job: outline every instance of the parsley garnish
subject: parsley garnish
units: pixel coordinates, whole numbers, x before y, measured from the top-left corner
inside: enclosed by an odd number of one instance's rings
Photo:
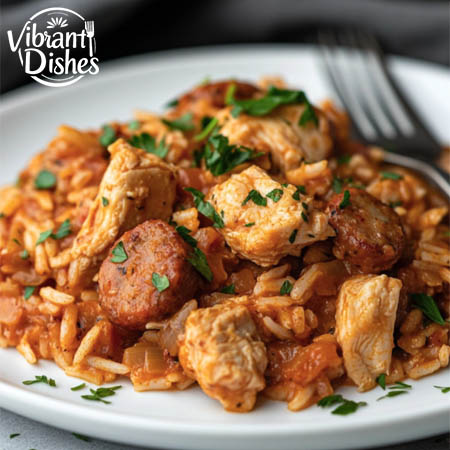
[[[321,399],[317,404],[320,407],[329,407],[338,404],[340,405],[332,411],[332,414],[339,415],[347,415],[356,412],[358,408],[362,406],[366,406],[368,404],[365,402],[355,402],[351,400],[348,400],[342,397],[342,395],[331,395]]]
[[[81,398],[88,400],[101,402],[105,404],[109,404],[112,402],[104,400],[105,397],[107,397],[115,395],[116,390],[121,388],[123,386],[117,385],[119,386],[115,386],[106,388],[99,388],[95,390],[91,389],[90,390],[91,394],[89,395],[82,395]]]
[[[14,434],[10,434],[9,437],[11,439],[13,439],[21,435],[19,434],[21,433],[12,433]]]
[[[267,202],[266,198],[262,197],[262,195],[256,190],[252,189],[242,203],[242,206],[246,205],[251,199],[256,205],[261,206],[267,206]]]
[[[152,283],[154,286],[158,291],[158,292],[162,292],[167,289],[170,285],[169,279],[166,275],[162,275],[162,276],[155,272],[152,275]]]
[[[341,179],[337,177],[334,177],[332,181],[332,188],[335,193],[340,194],[342,191],[342,186],[343,184]]]
[[[29,258],[29,253],[25,248],[20,254],[20,258],[24,260],[25,260]]]
[[[248,223],[247,223],[243,226],[247,227],[251,227],[255,225],[255,222],[250,222]]]
[[[345,209],[344,208],[351,204],[350,199],[350,192],[347,190],[345,190],[344,194],[343,199],[339,205],[340,210],[341,209]]]
[[[35,379],[33,380],[29,380],[23,381],[23,384],[26,385],[31,385],[37,383],[44,383],[52,387],[56,387],[56,383],[54,379],[48,378],[44,375],[40,376],[35,376]]]
[[[142,133],[139,135],[135,135],[130,138],[129,143],[135,147],[140,148],[144,150],[148,153],[154,154],[162,159],[168,154],[169,148],[165,143],[165,138],[161,139],[157,147],[155,138],[147,133]]]
[[[291,284],[289,280],[285,280],[282,285],[280,291],[280,295],[287,295],[291,292],[293,287],[292,282]]]
[[[412,388],[412,386],[408,384],[399,381],[394,384],[394,385],[389,387],[390,392],[389,392],[385,395],[377,399],[377,401],[382,399],[395,397],[401,395],[408,393],[408,390]]]
[[[137,130],[140,126],[140,122],[137,120],[133,120],[129,122],[128,127],[132,130]]]
[[[44,241],[52,235],[52,230],[47,230],[43,232],[41,232],[35,245],[37,246],[44,242]]]
[[[195,247],[189,258],[187,260],[207,281],[211,282],[213,278],[213,274],[209,266],[207,259],[205,255],[199,248]]]
[[[282,189],[274,189],[267,194],[266,193],[266,197],[271,199],[276,203],[280,200],[284,193]]]
[[[384,390],[386,389],[386,374],[382,373],[384,374],[380,374],[376,379],[377,384]]]
[[[450,386],[445,387],[441,386],[433,386],[433,387],[438,389],[442,391],[441,392],[445,394],[446,393],[450,392]]]
[[[345,155],[342,155],[337,159],[338,165],[348,164],[352,157],[352,155],[347,154],[343,154]]]
[[[394,390],[387,393],[387,394],[383,396],[378,398],[377,401],[388,398],[390,398],[405,394],[409,393],[408,392],[407,390]]]
[[[307,223],[308,221],[308,216],[306,215],[304,211],[301,212],[301,216],[303,220],[303,221]]]
[[[200,191],[194,188],[189,187],[184,189],[191,193],[194,199],[195,206],[199,212],[213,221],[213,226],[217,228],[224,228],[224,223],[222,217],[217,213],[212,205],[208,202],[204,200],[204,194]]]
[[[110,145],[117,139],[115,130],[110,125],[106,125],[104,126],[103,127],[103,132],[100,137],[99,140],[102,146],[106,147]]]
[[[120,241],[112,251],[113,258],[112,256],[111,261],[111,262],[116,263],[121,263],[127,260],[128,256],[124,247],[124,245],[122,241]]]
[[[235,294],[235,286],[234,284],[230,284],[232,285],[225,286],[219,291],[222,293],[231,294]]]
[[[215,128],[218,124],[218,120],[217,118],[213,118],[209,120],[208,120],[207,124],[203,127],[202,131],[194,137],[195,142],[196,141],[200,141],[206,138]]]
[[[175,107],[179,104],[179,100],[178,99],[174,99],[166,103],[166,107],[169,108]]]
[[[57,179],[55,175],[51,172],[47,170],[41,170],[38,174],[34,181],[34,184],[37,189],[49,189],[53,188],[56,184]]]
[[[434,322],[445,326],[445,322],[433,298],[433,297],[427,295],[423,293],[416,293],[411,296],[413,302],[413,306],[421,310],[425,315],[427,317]]]
[[[24,292],[24,299],[27,300],[32,296],[34,292],[36,287],[34,286],[26,286]]]
[[[177,225],[176,230],[183,240],[193,247],[197,247],[197,240],[191,236],[190,237],[191,230],[190,230],[186,227],[182,226],[178,226]]]
[[[297,185],[299,186],[296,186],[296,191],[292,194],[292,198],[297,201],[301,200],[300,199],[300,194],[306,195],[306,190],[305,186],[301,185]]]
[[[297,228],[296,230],[295,228],[289,237],[289,241],[291,244],[294,243],[295,240],[298,232]]]
[[[402,201],[395,201],[393,202],[389,202],[389,206],[394,209],[395,208],[402,205],[403,204]]]
[[[187,113],[177,119],[171,120],[166,119],[162,119],[162,122],[166,125],[171,129],[183,131],[190,131],[195,128],[194,127],[194,123],[192,121],[192,117],[193,117],[192,113]]]
[[[381,173],[381,178],[382,180],[387,179],[398,180],[403,179],[403,175],[392,172],[384,171],[382,172]]]
[[[70,220],[66,219],[60,226],[57,232],[56,233],[51,235],[52,238],[58,240],[62,239],[67,236],[71,233]]]
[[[72,435],[76,438],[83,441],[87,442],[91,442],[92,439],[86,436],[73,432]]]
[[[195,158],[204,158],[207,169],[215,176],[221,175],[230,171],[244,162],[254,159],[264,154],[263,152],[257,152],[249,148],[235,145],[230,145],[227,137],[219,134],[217,134],[210,137],[203,151],[200,156],[194,155]]]
[[[82,389],[86,387],[86,383],[82,383],[78,385],[71,388],[70,387],[71,391],[77,391]]]
[[[302,113],[299,120],[298,125],[303,127],[304,126],[309,122],[313,122],[316,127],[319,125],[319,121],[315,111],[314,108],[309,101],[305,95],[305,101],[306,107],[305,109]]]
[[[0,219],[4,218],[5,216],[5,214],[4,213],[0,213]]]
[[[104,206],[105,207],[109,205],[109,201],[106,197],[102,197],[101,199],[103,207]]]

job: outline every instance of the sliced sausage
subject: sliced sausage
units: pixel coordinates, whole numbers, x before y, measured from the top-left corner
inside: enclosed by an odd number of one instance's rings
[[[100,302],[102,307],[112,322],[129,329],[144,329],[147,322],[160,320],[177,311],[184,303],[192,298],[197,288],[200,278],[187,260],[189,249],[187,245],[172,226],[161,220],[149,220],[124,233],[114,244],[107,258],[103,261],[99,274],[99,286]],[[119,264],[112,261],[113,255],[112,251],[120,241],[123,245],[128,258]],[[160,293],[151,280],[154,272],[161,277],[166,276],[169,281],[169,286]]]
[[[349,202],[343,202],[345,193],[334,195],[329,202],[327,209],[330,224],[335,230],[337,235],[334,241],[333,252],[338,259],[348,261],[359,271],[363,273],[378,273],[392,267],[401,256],[405,242],[405,237],[399,217],[394,210],[363,190],[351,188],[347,190],[350,194]]]

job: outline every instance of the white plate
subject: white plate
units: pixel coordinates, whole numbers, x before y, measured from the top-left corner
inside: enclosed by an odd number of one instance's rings
[[[377,398],[383,394],[380,387],[366,394],[359,394],[353,388],[339,390],[348,398],[366,401],[370,404],[351,416],[333,416],[330,411],[314,407],[299,413],[288,412],[284,403],[261,399],[254,412],[247,414],[232,414],[224,412],[217,401],[210,399],[197,388],[181,392],[159,392],[135,393],[128,382],[120,381],[123,387],[112,400],[112,405],[104,405],[80,399],[84,391],[72,392],[69,388],[80,383],[77,379],[69,378],[52,363],[44,361],[35,366],[29,366],[14,349],[0,350],[0,406],[36,420],[72,431],[123,443],[185,449],[282,449],[297,448],[318,449],[359,448],[419,438],[447,431],[449,426],[449,398],[432,385],[450,385],[449,370],[410,384],[414,386],[410,394],[377,402]],[[99,75],[86,79],[73,86],[57,89],[34,85],[4,96],[0,114],[1,157],[0,182],[12,181],[31,155],[43,148],[55,133],[56,127],[61,123],[82,127],[94,127],[112,119],[128,120],[134,108],[157,110],[168,100],[209,76],[215,79],[232,76],[252,80],[268,74],[281,75],[291,84],[305,89],[314,102],[332,94],[319,69],[317,54],[310,47],[284,46],[245,46],[177,51],[126,59],[103,65]],[[440,141],[450,143],[450,128],[447,121],[450,116],[450,78],[444,68],[398,58],[392,58],[391,69]],[[24,386],[21,381],[44,373],[57,381],[57,388],[41,385]]]

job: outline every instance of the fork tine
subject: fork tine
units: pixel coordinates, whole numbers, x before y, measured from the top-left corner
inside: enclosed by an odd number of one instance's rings
[[[368,140],[372,140],[376,138],[377,132],[368,118],[353,90],[348,84],[346,77],[342,75],[342,70],[341,66],[338,62],[340,56],[344,56],[343,54],[339,55],[337,51],[337,42],[334,36],[329,32],[319,32],[318,40],[319,42],[326,72],[330,81],[344,106],[350,113],[351,118],[355,123],[361,134]]]

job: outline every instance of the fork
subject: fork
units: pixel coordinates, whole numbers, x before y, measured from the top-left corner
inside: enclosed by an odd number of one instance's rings
[[[389,163],[407,167],[418,172],[442,190],[450,198],[450,185],[449,174],[438,167],[436,162],[442,150],[439,144],[409,105],[398,87],[389,74],[382,50],[373,36],[359,30],[349,29],[341,32],[329,30],[319,32],[318,40],[325,72],[339,99],[350,115],[356,137],[371,145],[375,145],[387,150],[384,160]]]
[[[85,28],[87,35],[87,36],[89,39],[89,56],[91,57],[93,56],[93,52],[92,41],[94,37],[95,32],[94,25],[94,21],[85,21]]]

